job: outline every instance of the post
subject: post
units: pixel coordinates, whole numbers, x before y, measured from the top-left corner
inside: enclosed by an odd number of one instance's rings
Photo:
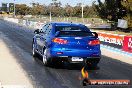
[[[52,21],[51,12],[51,8],[50,11],[50,23]]]
[[[82,2],[82,21],[84,24],[84,6]]]
[[[14,1],[14,18],[15,16],[15,0]]]
[[[52,20],[52,7],[53,3],[50,3],[50,8],[49,6],[50,10],[50,15],[49,13],[50,17],[50,23]]]
[[[83,2],[82,4],[82,19],[83,17]]]

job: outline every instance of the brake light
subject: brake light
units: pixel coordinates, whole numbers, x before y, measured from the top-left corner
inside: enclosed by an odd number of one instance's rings
[[[59,38],[54,38],[52,41],[56,43],[63,44],[67,44],[68,42],[69,41]]]
[[[88,43],[90,45],[96,45],[100,44],[100,41],[98,40],[93,40]]]
[[[63,54],[63,52],[57,52],[57,54]]]

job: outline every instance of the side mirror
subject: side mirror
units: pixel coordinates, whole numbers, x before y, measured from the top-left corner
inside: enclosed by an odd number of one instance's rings
[[[33,32],[36,34],[39,34],[39,29],[37,29]]]
[[[41,30],[43,29],[38,29],[40,30],[39,33],[45,33]]]

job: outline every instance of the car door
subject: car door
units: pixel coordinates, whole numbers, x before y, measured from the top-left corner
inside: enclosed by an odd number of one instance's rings
[[[52,24],[47,24],[44,29],[41,30],[45,33],[42,33],[41,36],[40,41],[40,45],[41,51],[40,51],[42,55],[43,53],[43,51],[44,45],[47,49],[49,47],[50,43],[51,36],[52,32]]]
[[[45,43],[44,42],[44,38],[46,34],[46,29],[47,31],[48,24],[44,25],[40,31],[39,35],[37,37],[36,42],[37,40],[37,45],[38,51],[41,55],[42,53],[42,47],[43,47]]]

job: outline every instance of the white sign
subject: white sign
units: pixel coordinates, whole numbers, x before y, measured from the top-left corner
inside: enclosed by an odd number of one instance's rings
[[[122,28],[128,28],[128,24],[127,21],[122,19],[118,19],[118,23],[117,27]]]

